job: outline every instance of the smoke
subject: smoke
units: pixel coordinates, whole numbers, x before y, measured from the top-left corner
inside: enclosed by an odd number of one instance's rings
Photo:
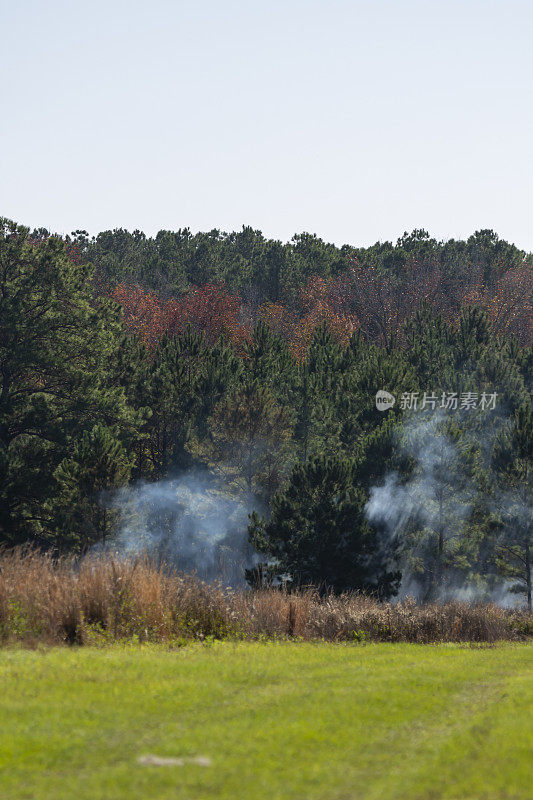
[[[196,573],[203,580],[219,579],[230,585],[237,586],[244,583],[244,570],[254,565],[258,559],[247,538],[248,516],[257,504],[251,496],[242,494],[238,497],[228,494],[206,473],[190,472],[182,476],[153,483],[143,483],[121,489],[114,494],[110,505],[119,512],[119,529],[111,544],[114,551],[124,555],[145,553],[159,560],[174,564],[180,570]]]
[[[466,534],[480,497],[480,488],[475,478],[475,466],[487,469],[495,438],[507,420],[497,422],[487,414],[485,419],[478,417],[473,424],[463,426],[459,436],[454,420],[439,410],[429,414],[417,413],[408,418],[399,430],[397,438],[397,452],[400,460],[410,465],[409,478],[404,480],[397,471],[387,474],[381,484],[371,487],[365,513],[369,522],[384,531],[391,541],[400,542],[402,578],[399,594],[400,599],[410,595],[421,601],[434,600],[438,601],[463,600],[471,602],[489,600],[505,606],[517,605],[517,597],[512,591],[512,582],[497,579],[493,571],[487,580],[468,570],[469,542]],[[499,503],[511,508],[512,497],[498,496]],[[493,510],[494,502],[485,497],[489,510]]]
[[[461,456],[463,455],[446,434],[443,428],[443,415],[436,411],[431,417],[411,418],[403,427],[398,437],[397,446],[400,455],[409,460],[414,467],[410,481],[402,482],[397,472],[387,474],[382,485],[371,487],[369,500],[364,511],[370,523],[381,524],[392,537],[401,534],[410,520],[435,531],[442,529],[444,537],[450,537],[450,532],[443,528],[445,512],[448,519],[452,516],[456,524],[462,523],[471,512],[473,488]]]

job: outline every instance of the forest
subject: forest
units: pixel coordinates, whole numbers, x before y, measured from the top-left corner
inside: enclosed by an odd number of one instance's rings
[[[533,257],[486,229],[465,240],[436,241],[423,229],[370,247],[334,246],[306,232],[286,243],[270,240],[248,226],[237,232],[160,231],[155,237],[119,229],[91,236],[83,230],[64,236],[0,220],[0,540],[4,547],[29,546],[54,554],[144,550],[204,577],[257,586],[316,587],[322,592],[364,591],[384,600],[409,594],[424,602],[452,598],[531,603],[533,389]],[[393,397],[385,409],[375,402],[378,391]]]

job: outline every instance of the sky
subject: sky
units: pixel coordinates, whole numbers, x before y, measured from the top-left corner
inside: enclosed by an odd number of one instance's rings
[[[379,240],[392,240],[415,228],[424,228],[439,239],[464,237],[487,227],[526,250],[533,250],[533,48],[533,0],[238,0],[64,1],[0,0],[2,103],[0,107],[0,214],[26,225],[64,233],[83,228],[91,233],[119,227],[155,234],[159,229],[236,230],[247,224],[283,242],[305,230],[337,244],[367,245]]]

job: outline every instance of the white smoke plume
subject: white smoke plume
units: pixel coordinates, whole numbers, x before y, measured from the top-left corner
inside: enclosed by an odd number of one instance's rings
[[[185,475],[153,483],[145,482],[116,491],[111,505],[119,511],[119,529],[111,544],[114,551],[123,555],[144,553],[173,565],[181,571],[193,572],[204,580],[218,579],[229,585],[237,586],[244,583],[244,570],[253,566],[258,559],[247,539],[248,516],[257,505],[257,500],[243,494],[237,497],[226,492],[206,473],[190,472]]]
[[[469,433],[464,434],[456,443],[446,432],[444,412],[435,412],[429,414],[417,413],[408,418],[399,432],[397,445],[399,453],[410,461],[414,467],[409,481],[402,480],[398,472],[388,473],[380,485],[371,487],[365,513],[370,523],[380,528],[403,549],[402,568],[402,581],[399,593],[400,599],[410,595],[421,601],[431,599],[440,601],[459,600],[477,601],[490,600],[504,606],[516,605],[521,600],[510,591],[512,583],[503,580],[489,587],[479,576],[472,578],[460,570],[446,569],[441,574],[431,553],[440,532],[444,549],[461,548],[461,538],[474,509],[478,491],[468,467]],[[480,420],[470,434],[479,446],[480,457],[487,464],[495,437],[505,420],[497,424],[492,420]]]

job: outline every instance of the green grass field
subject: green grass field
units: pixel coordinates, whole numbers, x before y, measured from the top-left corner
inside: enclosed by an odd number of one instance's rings
[[[37,651],[7,649],[0,652],[0,797],[4,800],[94,800],[208,798],[220,800],[302,799],[427,800],[498,800],[533,797],[533,645],[505,645],[489,648],[395,644],[355,645],[227,642],[187,646],[173,651],[161,647],[59,648]],[[190,762],[182,765],[148,766],[138,763],[141,756],[207,757],[209,767]]]

